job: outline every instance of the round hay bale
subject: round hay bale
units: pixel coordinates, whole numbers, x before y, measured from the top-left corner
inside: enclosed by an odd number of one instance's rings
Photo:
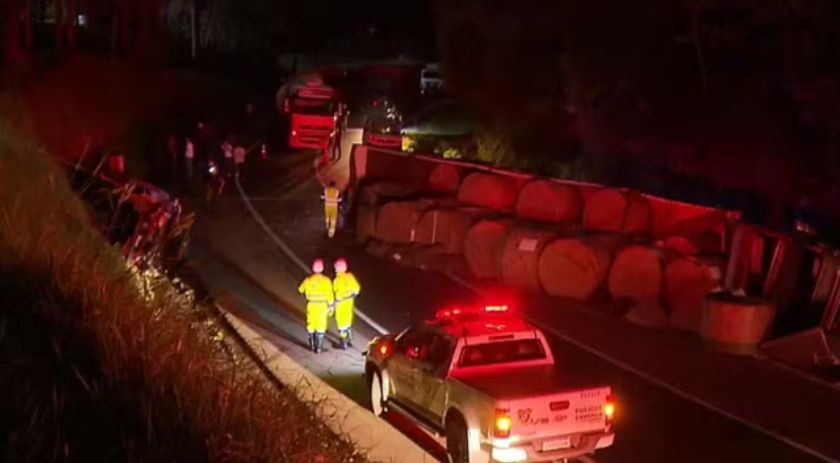
[[[649,234],[652,226],[652,213],[648,200],[636,192],[627,192],[605,188],[590,196],[584,205],[583,216],[583,225],[585,230],[603,232],[633,234]]]
[[[375,228],[375,237],[379,240],[388,243],[398,243],[407,244],[414,241],[414,232],[416,224],[422,215],[424,211],[435,205],[435,202],[431,200],[417,200],[415,201],[399,201],[387,203],[380,208],[376,219]]]
[[[505,237],[513,223],[513,220],[482,220],[470,227],[464,240],[464,255],[470,272],[477,278],[498,278],[499,272],[501,253]]]
[[[415,230],[415,242],[422,245],[440,245],[445,252],[451,254],[459,254],[463,253],[465,236],[475,221],[493,215],[491,211],[478,208],[468,208],[450,209],[434,208],[426,211],[417,223]]]
[[[680,257],[669,262],[665,268],[662,297],[664,302],[670,311],[670,324],[679,328],[699,332],[701,323],[704,303],[706,296],[712,291],[720,287],[723,262],[718,259],[704,259],[692,257]]]
[[[545,230],[521,227],[510,230],[505,239],[501,254],[500,273],[502,281],[507,284],[536,291],[540,291],[539,264],[540,256],[546,245],[556,237],[555,233]]]
[[[662,252],[656,249],[637,245],[632,245],[621,250],[617,253],[609,272],[608,279],[608,288],[613,297],[618,300],[627,299],[638,301],[649,299],[657,299],[660,295],[662,283],[663,265]]]
[[[402,183],[387,181],[382,181],[363,186],[360,190],[358,198],[359,204],[368,205],[379,205],[385,202],[407,197],[417,192],[415,188],[406,185]]]
[[[582,202],[580,193],[576,187],[545,180],[535,180],[526,184],[519,193],[516,205],[516,214],[521,217],[539,221],[557,223],[575,222],[579,220],[582,212]]]
[[[356,241],[360,244],[365,244],[369,238],[375,235],[376,227],[376,220],[378,209],[376,206],[370,205],[360,204],[357,209],[356,224]]]
[[[661,242],[657,242],[657,246],[663,250],[667,254],[671,254],[679,256],[693,256],[701,253],[700,248],[694,241],[689,238],[681,236],[674,236],[663,239]]]
[[[440,245],[450,253],[461,253],[463,249],[463,241],[472,223],[471,217],[456,210],[435,208],[426,211],[417,223],[415,230],[415,242],[424,245]]]
[[[758,344],[765,339],[776,316],[776,308],[770,300],[736,298],[726,293],[715,293],[707,296],[703,311],[701,330],[701,335],[708,345],[727,352],[737,354],[755,354]]]
[[[517,201],[518,191],[515,181],[510,178],[499,175],[480,173],[472,173],[464,179],[460,186],[457,197],[458,201],[465,204],[483,207],[495,210],[509,210],[513,208]]]
[[[458,168],[450,164],[438,164],[430,173],[427,186],[430,191],[444,193],[457,193],[459,189],[461,181],[461,174]]]
[[[607,247],[596,241],[583,237],[581,238],[562,238],[553,241],[545,247],[539,259],[539,280],[544,290],[551,295],[584,300],[592,296],[596,290],[603,282],[607,275],[610,264],[611,254]]]

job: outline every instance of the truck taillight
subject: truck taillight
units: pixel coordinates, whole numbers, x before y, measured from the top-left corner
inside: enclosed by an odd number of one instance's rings
[[[607,426],[611,426],[613,424],[615,411],[615,400],[613,395],[609,394],[606,398],[606,400],[603,406],[603,412],[605,417],[605,421]]]
[[[510,435],[512,425],[512,421],[509,415],[509,410],[505,409],[496,409],[495,412],[493,432],[494,437],[503,438],[508,438]]]

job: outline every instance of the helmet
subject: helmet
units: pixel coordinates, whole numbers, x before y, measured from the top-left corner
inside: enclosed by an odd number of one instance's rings
[[[347,263],[345,259],[344,258],[340,258],[336,260],[334,264],[334,268],[336,273],[343,273],[347,271]]]
[[[312,266],[312,271],[315,273],[322,273],[324,270],[324,263],[323,259],[318,258],[313,261]]]

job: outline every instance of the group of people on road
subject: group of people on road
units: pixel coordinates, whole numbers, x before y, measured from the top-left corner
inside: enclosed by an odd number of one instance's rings
[[[331,279],[324,274],[324,259],[317,258],[312,262],[312,273],[303,280],[298,289],[306,297],[306,325],[309,336],[309,349],[316,353],[324,351],[324,339],[329,323],[329,318],[334,316],[336,325],[339,332],[341,350],[352,346],[352,328],[356,298],[360,292],[360,284],[353,274],[349,272],[346,260],[341,257],[334,262],[335,277]]]

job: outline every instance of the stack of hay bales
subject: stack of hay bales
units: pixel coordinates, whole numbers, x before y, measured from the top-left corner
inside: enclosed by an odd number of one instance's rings
[[[415,190],[386,183],[369,186],[361,192],[357,232],[376,239],[371,251],[379,255],[391,256],[399,254],[401,263],[423,269],[450,272],[457,267],[480,279],[495,279],[509,285],[560,297],[587,300],[602,292],[615,300],[629,302],[633,308],[625,315],[628,320],[646,326],[670,326],[699,332],[705,297],[721,285],[722,259],[720,255],[725,239],[724,212],[648,197],[633,191],[539,179],[527,181],[497,173],[475,172],[465,175],[462,167],[442,163],[431,170],[425,191],[436,199],[417,199]]]

